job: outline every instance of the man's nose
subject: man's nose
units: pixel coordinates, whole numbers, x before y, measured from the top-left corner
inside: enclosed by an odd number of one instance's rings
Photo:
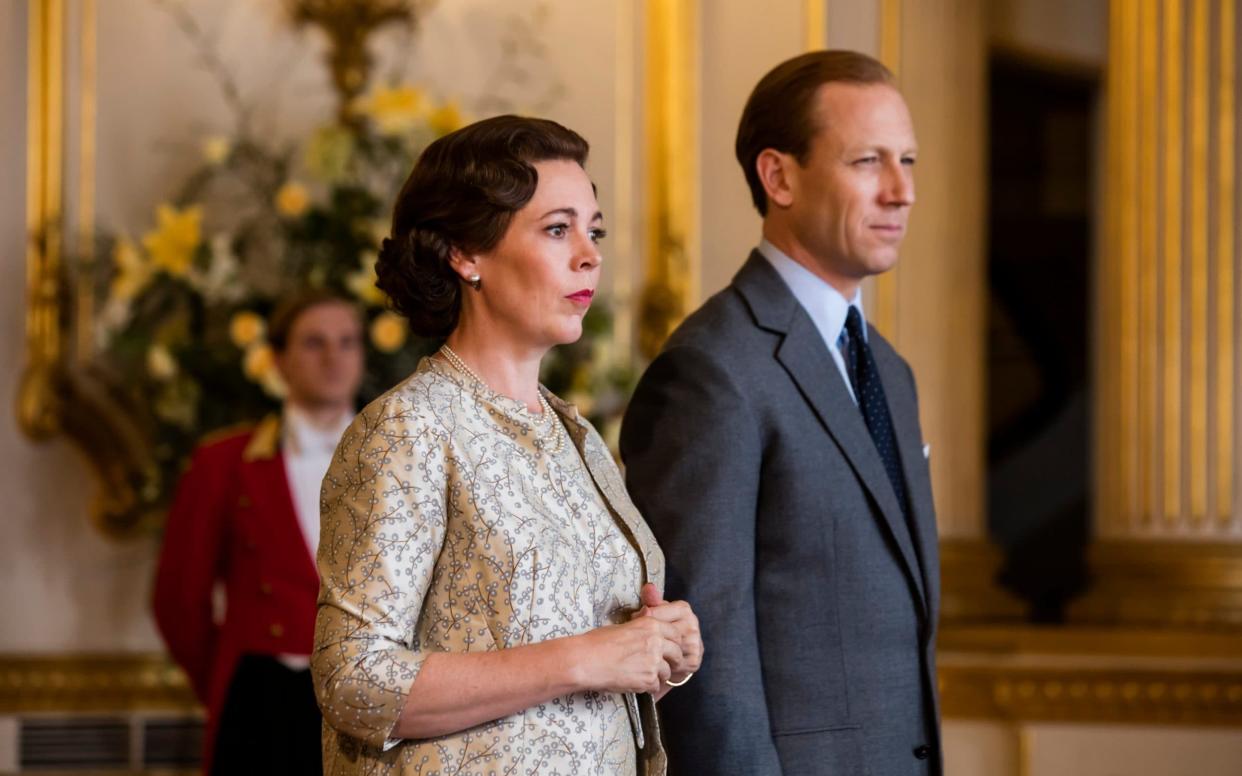
[[[897,162],[888,166],[882,191],[883,204],[894,207],[909,206],[913,204],[915,199],[915,191],[912,170],[899,162]]]

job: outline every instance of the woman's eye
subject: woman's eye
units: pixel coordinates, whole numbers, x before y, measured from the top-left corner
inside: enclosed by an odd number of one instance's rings
[[[879,161],[879,156],[868,156],[859,159],[855,161],[855,164],[866,165],[873,164]]]
[[[916,163],[916,159],[912,157],[907,157],[902,159],[902,164],[908,166],[914,166]]]
[[[546,231],[552,236],[558,238],[564,237],[566,235],[568,227],[563,224],[558,224],[547,227]]]
[[[590,231],[590,237],[593,242],[598,243],[607,236],[607,230],[600,228],[595,228]]]

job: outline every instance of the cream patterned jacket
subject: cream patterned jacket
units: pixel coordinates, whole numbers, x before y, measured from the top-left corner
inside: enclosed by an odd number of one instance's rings
[[[428,740],[394,740],[390,735],[424,661],[430,653],[491,651],[575,634],[625,619],[638,606],[641,583],[651,581],[663,590],[664,558],[628,496],[621,477],[599,434],[571,406],[544,391],[573,442],[554,455],[521,403],[495,394],[437,357],[423,359],[413,375],[360,413],[340,443],[322,487],[322,524],[318,560],[321,583],[312,670],[324,720],[324,774],[664,774],[665,763],[651,697],[590,692],[559,698],[469,730]]]

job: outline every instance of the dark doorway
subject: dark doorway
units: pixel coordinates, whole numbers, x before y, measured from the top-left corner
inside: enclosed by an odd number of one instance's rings
[[[1033,621],[1060,622],[1066,602],[1086,585],[1085,550],[1090,528],[1090,300],[1095,152],[1094,119],[1099,80],[1092,74],[1069,72],[1002,54],[990,57],[990,104],[987,391],[988,399],[988,508],[991,534],[1007,553],[1001,582],[1028,602]]]

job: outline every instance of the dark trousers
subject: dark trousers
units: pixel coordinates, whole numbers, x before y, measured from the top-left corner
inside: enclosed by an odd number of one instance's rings
[[[309,670],[293,670],[269,655],[245,655],[239,662],[230,684],[219,722],[213,757],[212,776],[241,776],[245,774],[262,774],[266,776],[322,776],[321,724],[322,718],[317,705]]]

